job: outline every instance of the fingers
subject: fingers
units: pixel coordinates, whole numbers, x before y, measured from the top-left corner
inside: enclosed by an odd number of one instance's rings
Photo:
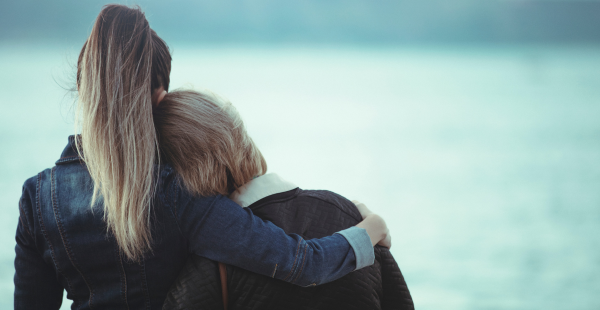
[[[381,240],[378,244],[379,245],[383,246],[389,249],[391,248],[391,236],[388,232],[385,238]]]
[[[373,215],[370,219],[376,218],[376,227],[375,232],[376,230],[375,236],[376,235],[375,239],[372,238],[373,245],[377,242],[377,244],[383,246],[387,248],[391,248],[391,236],[388,229],[384,219],[379,216],[375,214],[370,210],[369,210],[365,204],[360,202],[356,200],[351,200],[355,205],[359,211],[363,219],[363,223],[368,221],[364,220],[368,217],[367,216]],[[375,240],[380,240],[378,242]]]
[[[373,212],[369,210],[365,204],[360,202],[356,200],[352,200],[352,201],[355,205],[359,211],[363,219],[365,219],[368,215],[373,213]]]

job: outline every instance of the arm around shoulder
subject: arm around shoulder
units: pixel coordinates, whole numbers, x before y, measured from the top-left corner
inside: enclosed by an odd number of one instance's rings
[[[193,197],[182,188],[178,188],[176,215],[182,231],[189,240],[190,251],[194,254],[298,285],[305,286],[326,283],[341,277],[357,268],[357,259],[354,248],[343,234],[337,234],[317,239],[305,240],[297,234],[287,234],[279,227],[254,215],[250,209],[242,208],[224,196],[204,197]],[[355,241],[373,252],[370,240],[364,237]]]

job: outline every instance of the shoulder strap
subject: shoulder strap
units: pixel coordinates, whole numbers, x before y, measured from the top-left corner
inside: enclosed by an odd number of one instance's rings
[[[222,296],[224,308],[224,310],[227,310],[228,306],[228,301],[227,280],[227,272],[226,265],[220,262],[218,263],[219,267],[219,271],[220,275],[222,292]]]

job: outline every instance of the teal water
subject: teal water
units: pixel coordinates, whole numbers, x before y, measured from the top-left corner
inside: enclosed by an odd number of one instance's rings
[[[450,47],[357,48],[199,47],[173,44],[172,87],[209,89],[231,100],[242,115],[250,133],[268,161],[269,169],[307,189],[328,189],[363,202],[387,218],[393,237],[392,251],[402,269],[418,309],[600,309],[600,81],[600,47],[478,46]],[[4,45],[0,45],[0,208],[0,239],[5,246],[0,247],[0,308],[11,308],[13,287],[14,233],[18,218],[18,201],[23,180],[54,164],[73,129],[70,94],[57,85],[70,86],[78,46]]]

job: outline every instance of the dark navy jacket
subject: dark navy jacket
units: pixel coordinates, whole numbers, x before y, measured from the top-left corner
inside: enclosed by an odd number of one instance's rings
[[[43,171],[25,182],[19,206],[20,216],[16,235],[15,282],[15,309],[59,309],[64,288],[68,298],[74,300],[73,309],[160,309],[171,286],[182,268],[187,256],[191,253],[302,286],[325,283],[339,278],[356,268],[355,253],[344,236],[337,234],[318,239],[306,240],[297,234],[287,234],[280,228],[253,215],[250,209],[240,207],[224,196],[194,197],[181,188],[178,176],[169,165],[159,167],[158,189],[153,209],[152,224],[153,248],[140,262],[130,261],[121,254],[114,238],[107,230],[101,205],[90,206],[93,185],[89,173],[74,148],[74,137],[69,137],[69,143],[55,167]]]
[[[329,283],[315,287],[300,287],[232,266],[227,266],[228,310],[284,309],[289,310],[328,310],[332,309],[357,310],[367,309],[400,310],[414,310],[414,304],[403,276],[389,249],[378,246],[375,249],[375,263]],[[277,225],[289,233],[296,233],[307,239],[323,237],[340,230],[357,224],[362,219],[359,211],[351,201],[333,192],[322,190],[304,190],[296,188],[292,190],[264,197],[248,206],[256,215]],[[166,299],[162,310],[188,309],[219,310],[223,309],[221,281],[217,263],[202,257],[191,255],[189,259]]]

